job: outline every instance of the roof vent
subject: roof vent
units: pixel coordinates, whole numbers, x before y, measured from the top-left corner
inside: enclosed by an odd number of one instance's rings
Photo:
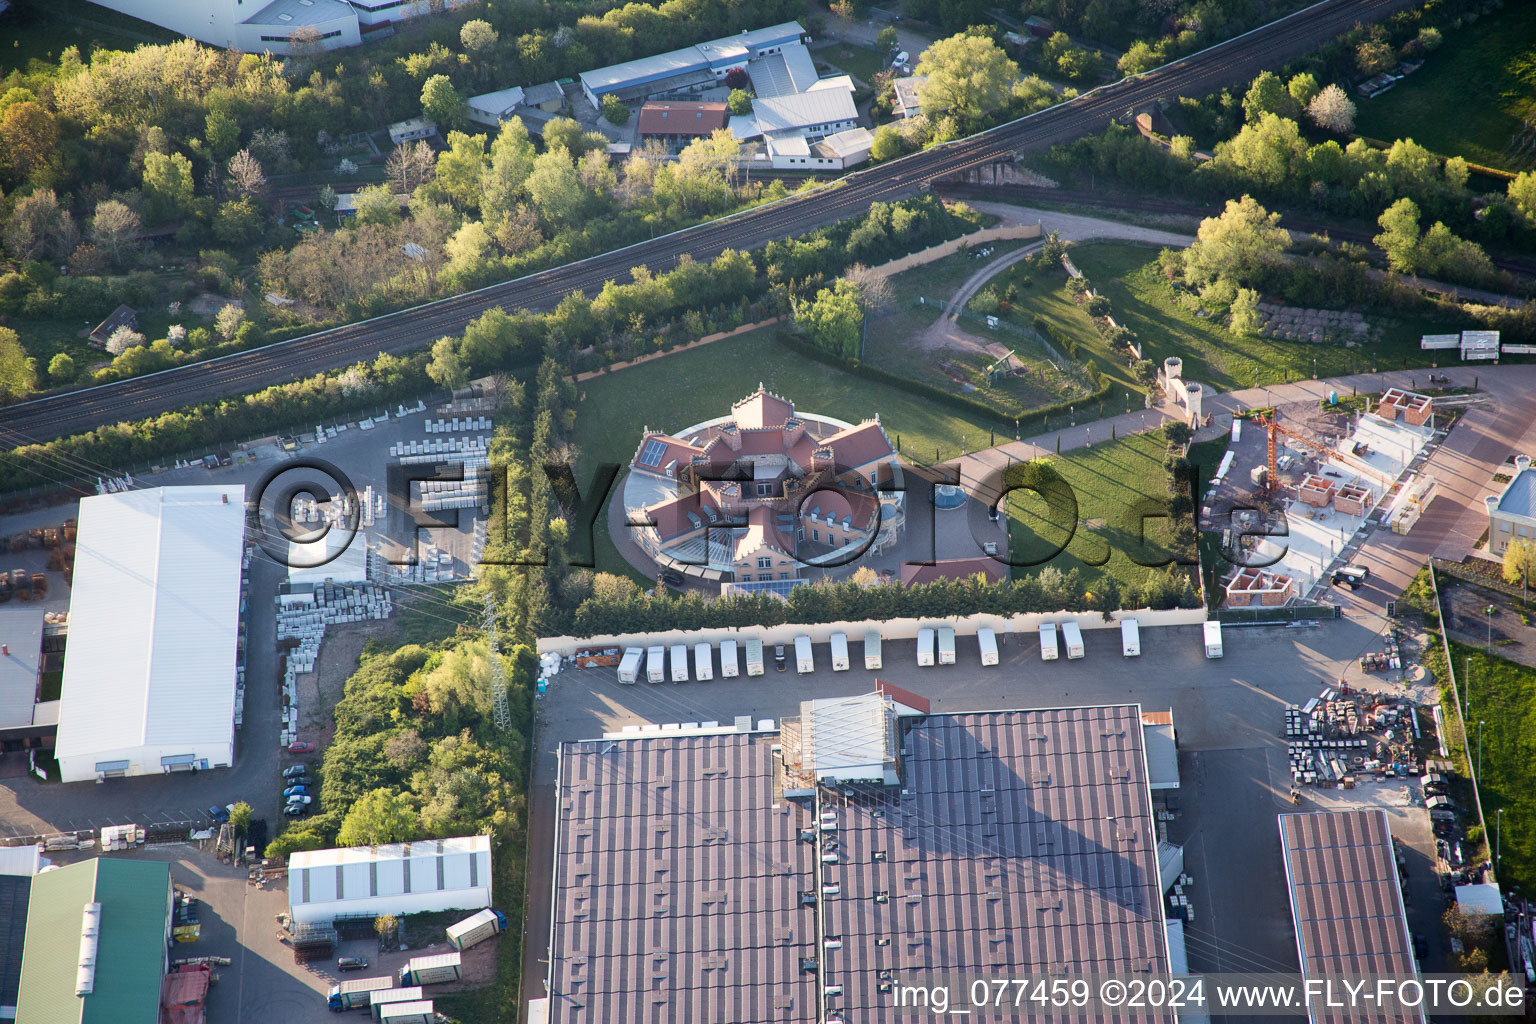
[[[84,903],[79,949],[75,993],[78,998],[91,994],[94,989],[94,978],[98,948],[101,908],[101,903]]]

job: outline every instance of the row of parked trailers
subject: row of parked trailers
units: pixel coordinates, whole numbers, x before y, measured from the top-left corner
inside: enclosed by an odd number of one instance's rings
[[[621,683],[632,684],[643,678],[652,683],[714,680],[715,646],[709,642],[625,648],[616,672]],[[916,663],[921,667],[957,664],[956,633],[954,627],[921,627],[917,633]],[[740,654],[744,648],[747,676],[762,676],[765,669],[763,641],[753,637],[740,642],[730,638],[719,643],[720,677],[735,678],[741,674]],[[1057,660],[1064,646],[1068,660],[1082,658],[1085,652],[1081,630],[1075,621],[1044,623],[1039,630],[1042,660]],[[981,627],[975,636],[982,666],[996,666],[999,662],[998,641],[994,629]],[[833,671],[847,671],[851,664],[848,636],[841,632],[832,634],[829,641]],[[1139,624],[1134,618],[1121,621],[1122,654],[1127,658],[1141,655]],[[878,631],[868,631],[864,638],[864,664],[868,672],[882,668],[882,637]],[[793,643],[797,672],[804,674],[815,670],[811,637],[800,634]],[[1218,631],[1215,650],[1220,651]]]

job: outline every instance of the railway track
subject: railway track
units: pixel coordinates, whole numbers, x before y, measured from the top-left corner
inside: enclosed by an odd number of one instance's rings
[[[1314,6],[1153,71],[1091,91],[1071,101],[978,134],[858,172],[829,187],[514,280],[357,323],[144,376],[9,406],[0,412],[0,445],[7,449],[86,431],[102,425],[141,419],[195,403],[238,394],[349,365],[380,353],[401,354],[423,347],[438,337],[460,333],[469,321],[492,306],[548,309],[571,291],[594,292],[609,280],[625,280],[630,267],[643,264],[656,273],[672,268],[683,254],[705,261],[728,249],[748,250],[854,216],[874,202],[904,199],[934,183],[988,163],[1011,159],[1019,150],[1044,148],[1098,131],[1111,119],[1152,100],[1205,92],[1247,80],[1259,71],[1310,50],[1361,22],[1374,21],[1413,4],[1417,0],[1324,0]]]

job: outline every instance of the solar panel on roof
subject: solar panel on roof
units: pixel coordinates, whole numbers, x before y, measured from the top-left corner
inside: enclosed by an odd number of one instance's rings
[[[653,467],[658,466],[667,448],[665,442],[655,439],[647,440],[637,464],[642,466]]]

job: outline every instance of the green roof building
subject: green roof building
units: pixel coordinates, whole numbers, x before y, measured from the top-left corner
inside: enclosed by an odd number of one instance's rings
[[[23,951],[16,1020],[44,1024],[156,1024],[159,1018],[161,987],[168,963],[173,895],[168,863],[98,858],[38,874],[33,880]],[[94,963],[87,967],[89,942],[82,942],[88,904],[100,905]]]

